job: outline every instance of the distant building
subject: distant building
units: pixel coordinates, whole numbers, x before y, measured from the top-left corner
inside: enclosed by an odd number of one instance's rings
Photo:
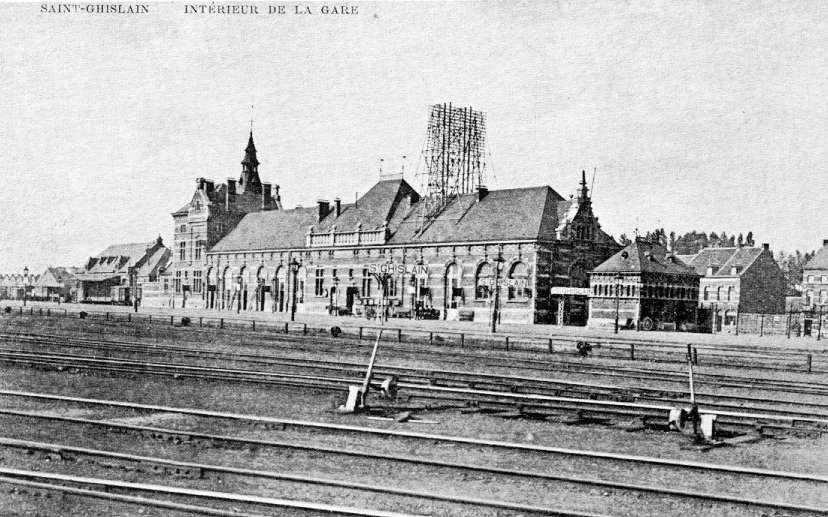
[[[168,270],[172,290],[168,305],[176,307],[203,307],[206,296],[204,271],[206,262],[206,252],[233,229],[246,214],[261,211],[277,210],[281,208],[279,186],[261,182],[258,172],[259,162],[251,131],[242,163],[242,173],[238,180],[228,178],[225,184],[216,185],[213,181],[202,178],[196,178],[196,190],[188,203],[172,214],[174,222],[174,240],[172,252],[172,262]]]
[[[699,286],[699,276],[694,269],[685,264],[663,246],[637,237],[632,243],[614,255],[590,272],[589,327],[614,327],[617,314],[620,327],[650,330],[658,328],[674,330],[680,328],[683,323],[696,323],[696,310]]]
[[[4,299],[15,300],[22,300],[25,294],[27,299],[32,296],[33,287],[39,280],[39,275],[32,274],[14,273],[9,274],[0,274],[0,300]]]
[[[41,300],[54,301],[71,301],[76,299],[78,284],[76,273],[83,271],[79,268],[69,267],[48,267],[40,276],[38,280],[34,285],[33,296]]]
[[[736,325],[738,313],[766,314],[776,314],[785,312],[785,301],[786,283],[784,274],[774,259],[767,243],[762,248],[752,247],[742,247],[706,248],[693,255],[682,255],[678,257],[695,269],[700,276],[699,307],[713,311],[717,330],[723,326]]]
[[[828,308],[828,239],[824,239],[823,245],[807,263],[803,267],[802,291],[803,293],[803,309],[810,310],[816,310]]]
[[[147,243],[137,243],[113,245],[94,257],[89,258],[82,272],[76,275],[79,282],[78,301],[83,302],[132,304],[137,293],[140,298],[138,278],[139,272],[159,260],[170,251],[163,245],[162,239],[159,237],[154,241]]]

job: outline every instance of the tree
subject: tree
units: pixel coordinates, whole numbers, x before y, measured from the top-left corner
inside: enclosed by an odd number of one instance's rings
[[[629,238],[625,233],[622,233],[619,237],[619,243],[623,246],[628,246],[632,242]]]
[[[746,241],[747,246],[752,247],[754,246],[753,233],[752,231],[747,232]]]
[[[739,247],[742,247],[744,243],[744,238],[742,233],[739,233],[737,241]]]

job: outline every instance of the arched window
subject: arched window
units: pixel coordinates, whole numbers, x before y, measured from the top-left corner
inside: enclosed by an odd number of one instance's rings
[[[489,298],[493,286],[492,285],[494,276],[492,264],[487,263],[483,263],[478,268],[475,280],[475,297],[479,299]]]
[[[704,289],[703,294],[703,298],[705,301],[709,300],[709,286],[705,286]]]
[[[732,301],[733,299],[733,290],[734,290],[733,286],[729,286],[727,290],[727,301]]]
[[[722,290],[721,286],[718,286],[716,292],[716,300],[720,301],[722,300],[722,296],[721,294]]]
[[[524,262],[517,262],[512,267],[509,273],[508,300],[519,299],[528,299],[531,295],[531,288],[529,287],[528,268]]]

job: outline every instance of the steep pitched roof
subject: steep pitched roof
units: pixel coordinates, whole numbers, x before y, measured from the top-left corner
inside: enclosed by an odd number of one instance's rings
[[[438,215],[422,223],[422,201],[412,206],[408,213],[393,230],[388,243],[433,243],[437,242],[530,239],[553,239],[557,216],[556,205],[562,198],[549,186],[489,191],[480,201],[477,194],[468,194],[455,197]]]
[[[316,222],[317,208],[299,208],[288,210],[272,210],[255,212],[245,215],[235,228],[212,248],[210,252],[221,251],[291,248],[304,247],[307,231]]]
[[[107,257],[122,256],[137,260],[146,253],[148,249],[152,247],[156,244],[155,240],[149,242],[131,243],[111,245],[96,256],[99,257]]]
[[[362,230],[372,230],[381,228],[383,224],[391,219],[402,201],[407,197],[419,200],[419,195],[405,180],[401,179],[380,180],[354,204],[344,205],[338,218],[332,211],[319,224],[315,225],[314,231],[320,233],[329,232],[332,226],[336,225],[338,231],[344,231],[355,230],[360,223]]]
[[[691,255],[692,259],[687,264],[694,268],[699,275],[707,276],[708,267],[713,266],[713,276],[725,277],[726,276],[731,276],[731,268],[737,267],[737,274],[741,274],[762,254],[763,248],[747,247],[740,248],[736,247],[716,248],[714,247],[701,249],[696,255]]]
[[[815,255],[804,265],[804,269],[828,269],[828,246],[824,246],[816,251]]]
[[[638,238],[633,242],[598,266],[592,271],[598,273],[656,273],[680,275],[696,275],[695,269],[685,264],[663,246]]]

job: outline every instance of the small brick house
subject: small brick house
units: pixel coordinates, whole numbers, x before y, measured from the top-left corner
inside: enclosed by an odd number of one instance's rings
[[[762,314],[784,314],[786,284],[784,274],[774,259],[767,243],[760,248],[754,247],[745,247],[705,248],[696,254],[679,256],[701,276],[698,302],[700,307],[711,311],[715,316],[716,330],[721,330],[721,325],[728,326],[735,325],[739,313]]]
[[[696,309],[699,285],[699,276],[694,269],[686,265],[675,255],[659,244],[639,237],[633,242],[590,272],[589,318],[588,327],[614,327],[617,316],[620,327],[628,328],[677,330],[685,323],[696,323]]]

